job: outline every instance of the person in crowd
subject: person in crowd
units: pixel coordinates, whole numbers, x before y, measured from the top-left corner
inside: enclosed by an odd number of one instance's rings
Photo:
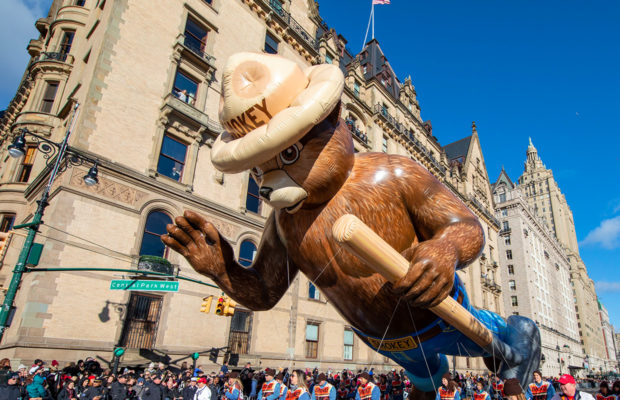
[[[617,396],[612,393],[611,392],[608,382],[604,381],[602,381],[599,386],[599,390],[595,395],[595,399],[598,400],[617,400]]]
[[[58,396],[58,400],[77,400],[79,396],[75,387],[75,382],[72,380],[67,380],[63,387],[59,392]]]
[[[311,400],[336,400],[336,390],[334,386],[327,381],[327,376],[323,373],[319,373],[316,379],[317,383],[314,385],[311,397]]]
[[[209,387],[208,386],[208,378],[204,376],[197,379],[197,389],[194,396],[193,400],[211,400],[211,391]],[[217,399],[212,399],[215,400]]]
[[[378,386],[374,384],[371,380],[371,376],[369,372],[363,371],[359,377],[360,384],[357,389],[356,393],[355,400],[381,400],[381,392]]]
[[[473,394],[473,400],[490,400],[491,398],[489,393],[485,390],[486,388],[486,384],[483,379],[479,379],[476,383],[476,388]]]
[[[436,400],[460,400],[460,395],[458,390],[457,390],[455,382],[453,381],[450,373],[446,372],[442,377],[442,385],[438,388],[436,396]]]
[[[301,370],[294,370],[290,377],[290,382],[291,386],[286,395],[286,400],[310,400],[310,396],[306,382],[306,374]]]
[[[152,381],[147,381],[144,386],[145,386],[144,391],[142,394],[142,400],[163,400],[163,392],[161,384],[162,376],[158,374],[152,374]]]
[[[495,375],[492,382],[491,387],[491,393],[490,393],[493,400],[501,400],[504,398],[504,394],[503,390],[504,386],[504,383],[499,376]]]
[[[275,400],[279,398],[280,388],[278,382],[274,378],[275,372],[273,369],[267,368],[264,373],[265,382],[263,384],[257,396],[257,400]]]
[[[8,376],[12,374],[11,369],[11,364],[9,359],[8,358],[4,358],[0,360],[0,385],[2,385],[7,384],[8,380]]]
[[[228,379],[224,387],[224,395],[221,400],[243,400],[243,386],[241,381],[239,378],[239,374],[235,372],[228,373]]]
[[[617,380],[613,383],[612,388],[612,394],[617,395],[615,396],[620,397],[620,381]]]
[[[530,383],[527,388],[525,395],[527,400],[551,400],[555,394],[555,390],[551,384],[547,381],[543,380],[542,374],[539,370],[533,371],[533,376],[534,382]]]
[[[6,383],[0,383],[0,399],[5,400],[20,400],[22,397],[22,393],[19,380],[20,380],[19,373],[15,372],[9,372],[6,376]]]
[[[123,375],[119,375],[116,381],[112,382],[109,389],[109,400],[125,400],[127,397],[127,376]]]
[[[196,384],[198,379],[197,377],[188,377],[186,378],[185,379],[185,384],[182,392],[182,396],[184,400],[193,400],[194,396],[196,392],[197,388]]]
[[[275,379],[277,383],[278,383],[280,387],[278,400],[285,400],[288,389],[287,387],[283,382],[284,378],[284,374],[281,372],[276,375]]]
[[[507,379],[504,383],[503,390],[503,394],[507,400],[525,400],[525,395],[519,381],[515,378],[510,378],[512,379]]]
[[[576,386],[576,382],[573,376],[568,374],[565,374],[560,377],[558,381],[560,385],[560,391],[556,392],[552,400],[594,400],[594,397],[589,393],[577,390]]]
[[[36,374],[28,376],[26,383],[26,388],[28,396],[31,400],[34,399],[46,399],[49,397],[44,385],[45,383],[45,379],[42,375],[42,369],[40,368],[35,369]]]

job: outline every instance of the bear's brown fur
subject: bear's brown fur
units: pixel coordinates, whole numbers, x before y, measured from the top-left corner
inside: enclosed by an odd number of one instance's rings
[[[281,298],[299,270],[308,276],[351,325],[366,334],[381,337],[402,337],[415,331],[409,318],[396,318],[389,324],[393,312],[412,317],[418,330],[436,317],[425,308],[437,304],[452,290],[455,269],[464,267],[478,256],[484,244],[484,236],[480,224],[468,208],[422,166],[406,157],[381,153],[354,154],[351,135],[343,122],[335,118],[338,114],[338,106],[332,116],[315,126],[302,140],[303,148],[297,161],[290,165],[281,166],[292,180],[305,189],[309,195],[299,210],[292,214],[283,210],[276,210],[269,216],[252,268],[244,268],[236,262],[232,248],[213,226],[198,214],[188,211],[167,228],[169,233],[161,238],[166,244],[183,255],[197,271],[213,279],[222,290],[236,301],[253,310],[271,309]],[[345,213],[354,214],[409,260],[410,268],[406,276],[392,285],[337,243],[330,233],[334,222]],[[275,161],[258,166],[264,171],[278,167]]]

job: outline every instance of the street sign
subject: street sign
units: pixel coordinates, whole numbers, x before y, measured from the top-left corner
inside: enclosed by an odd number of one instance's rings
[[[110,290],[128,290],[132,291],[136,290],[147,291],[178,292],[179,286],[179,281],[166,281],[144,280],[112,280],[110,286]]]

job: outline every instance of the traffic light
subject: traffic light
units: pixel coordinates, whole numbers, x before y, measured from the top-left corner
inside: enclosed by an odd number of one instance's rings
[[[200,355],[199,354],[198,352],[193,352],[191,356],[192,360],[194,360],[194,361],[198,359]]]
[[[224,303],[224,311],[223,315],[226,316],[233,316],[234,314],[236,303],[230,299],[231,298],[226,297]]]
[[[213,298],[212,294],[211,296],[210,296],[203,298],[203,301],[201,305],[200,312],[207,313],[211,312],[210,311],[211,305]]]
[[[217,315],[224,315],[224,297],[220,296],[217,301],[215,313]]]

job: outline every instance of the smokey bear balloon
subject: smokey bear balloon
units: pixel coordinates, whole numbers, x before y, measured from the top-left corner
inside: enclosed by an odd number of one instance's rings
[[[446,355],[493,356],[426,309],[451,295],[491,330],[497,339],[515,345],[526,319],[505,321],[493,312],[473,308],[455,271],[466,266],[480,254],[484,244],[484,234],[478,220],[464,204],[422,166],[407,157],[380,153],[354,154],[351,134],[339,116],[344,77],[335,65],[320,65],[302,69],[292,61],[274,55],[239,53],[229,59],[223,73],[220,119],[226,130],[213,144],[212,164],[223,173],[234,173],[249,170],[259,186],[261,198],[274,208],[267,220],[253,265],[246,269],[236,262],[232,247],[205,218],[189,210],[167,227],[168,235],[161,236],[164,243],[184,256],[196,271],[214,280],[225,293],[251,310],[268,310],[276,305],[299,270],[306,275],[338,310],[364,342],[403,366],[419,391],[428,392],[437,387],[448,368]],[[344,214],[354,214],[409,261],[409,270],[403,278],[391,283],[337,243],[330,233],[335,221]],[[520,343],[531,363],[535,364],[539,345]],[[507,364],[524,362],[509,354],[505,354]]]

